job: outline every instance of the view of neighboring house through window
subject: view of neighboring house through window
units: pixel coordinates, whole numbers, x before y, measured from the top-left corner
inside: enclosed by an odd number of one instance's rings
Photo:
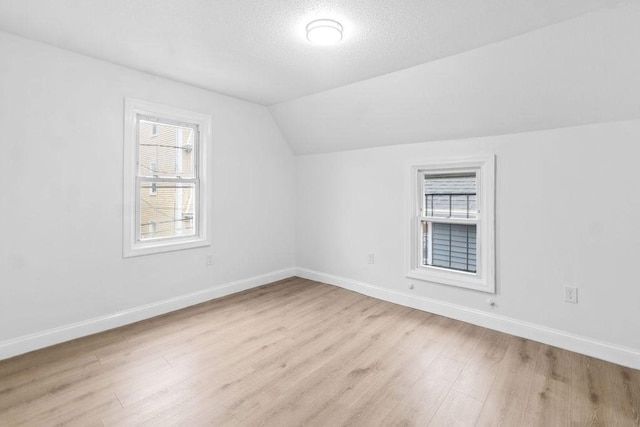
[[[423,238],[422,263],[426,266],[433,266],[471,272],[476,272],[476,235],[477,231],[476,220],[477,209],[476,178],[475,174],[463,173],[465,174],[424,174],[424,194],[422,210],[423,218],[421,222]]]
[[[127,99],[125,105],[125,187],[124,256],[132,256],[209,245],[206,220],[206,153],[210,116],[146,102]]]
[[[194,140],[197,136],[197,128],[191,125],[166,123],[157,118],[140,116],[138,129],[139,160],[139,174],[140,186],[144,191],[140,191],[139,219],[139,240],[170,238],[195,235],[196,229],[194,222],[197,187],[198,183],[195,165]]]

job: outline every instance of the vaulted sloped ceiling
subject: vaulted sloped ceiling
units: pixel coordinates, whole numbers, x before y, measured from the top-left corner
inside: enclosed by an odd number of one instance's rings
[[[471,51],[368,80],[274,105],[271,110],[284,135],[298,154],[318,153],[388,145],[504,134],[640,118],[640,2],[634,2],[622,7],[606,9]]]
[[[520,131],[623,118],[634,114],[638,104],[629,101],[637,86],[638,37],[638,0],[487,0],[472,2],[465,0],[298,0],[135,0],[0,0],[0,30],[101,59],[268,106],[295,153],[313,153],[383,145]],[[314,47],[305,40],[304,29],[309,20],[327,17],[338,19],[345,27],[343,42],[333,47]]]
[[[94,57],[266,105],[289,100],[428,62],[502,40],[601,8],[618,0],[340,0],[104,0],[0,0],[0,29]],[[311,19],[330,17],[341,21],[345,28],[344,41],[331,48],[310,46],[305,37],[305,26]]]

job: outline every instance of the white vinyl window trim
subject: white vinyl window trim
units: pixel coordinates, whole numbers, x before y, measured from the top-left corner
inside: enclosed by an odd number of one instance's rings
[[[434,158],[422,161],[413,161],[407,164],[406,181],[406,242],[405,271],[408,278],[434,283],[449,285],[491,293],[495,292],[495,155],[481,157],[467,158]],[[449,223],[471,223],[476,225],[477,252],[475,273],[455,270],[434,266],[427,266],[422,263],[422,246],[421,223],[426,219],[422,211],[424,194],[423,183],[425,174],[456,174],[475,172],[477,189],[477,214],[475,220],[448,220]]]
[[[125,98],[124,113],[123,211],[123,258],[208,246],[211,245],[208,222],[208,216],[210,200],[207,189],[209,169],[208,149],[211,138],[211,116],[204,114],[131,98]],[[180,178],[180,182],[191,182],[195,184],[196,192],[195,221],[196,233],[192,236],[182,236],[164,239],[144,241],[140,237],[138,214],[140,210],[140,182],[142,178],[138,175],[139,165],[138,126],[140,119],[148,120],[157,117],[159,123],[178,123],[197,128],[199,137],[194,140],[195,164],[195,177],[191,179]],[[158,178],[156,182],[172,182],[177,180],[170,178]]]

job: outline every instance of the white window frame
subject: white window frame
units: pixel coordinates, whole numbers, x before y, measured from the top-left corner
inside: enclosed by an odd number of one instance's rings
[[[489,293],[495,293],[495,154],[490,156],[467,158],[437,158],[409,163],[407,167],[406,185],[407,191],[407,232],[406,276],[413,279],[471,289]],[[432,175],[466,173],[475,172],[477,181],[477,214],[475,220],[457,219],[446,220],[451,223],[465,223],[476,224],[476,273],[439,267],[422,265],[422,246],[421,223],[427,218],[422,211],[424,195],[424,173]]]
[[[212,116],[132,98],[125,98],[124,136],[123,223],[123,257],[131,257],[207,246],[211,245],[208,223],[208,216],[210,200],[207,189],[209,169],[208,149],[211,141],[211,117]],[[159,240],[143,241],[139,239],[137,229],[140,195],[138,155],[138,118],[146,119],[153,117],[172,122],[184,123],[197,126],[199,137],[194,142],[194,180],[197,184],[196,189],[195,223],[196,231],[195,236],[181,236]],[[161,178],[162,181],[176,181],[176,178]]]

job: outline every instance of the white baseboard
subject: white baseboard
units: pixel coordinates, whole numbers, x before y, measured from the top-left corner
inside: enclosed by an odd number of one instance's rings
[[[197,304],[294,276],[330,284],[383,300],[462,321],[551,345],[636,369],[640,369],[640,350],[625,347],[519,320],[433,299],[390,290],[359,281],[302,268],[289,268],[220,285],[196,292],[99,317],[0,342],[0,360],[71,340],[129,324]]]
[[[0,342],[0,360],[71,340],[129,324],[197,304],[294,276],[296,272],[295,268],[288,268],[216,286],[196,292],[152,303],[107,315],[55,328]]]
[[[433,299],[385,289],[363,282],[302,268],[296,268],[296,275],[303,278],[330,284],[386,301],[432,313],[517,336],[529,339],[636,369],[640,369],[640,350],[621,346],[519,320]]]

